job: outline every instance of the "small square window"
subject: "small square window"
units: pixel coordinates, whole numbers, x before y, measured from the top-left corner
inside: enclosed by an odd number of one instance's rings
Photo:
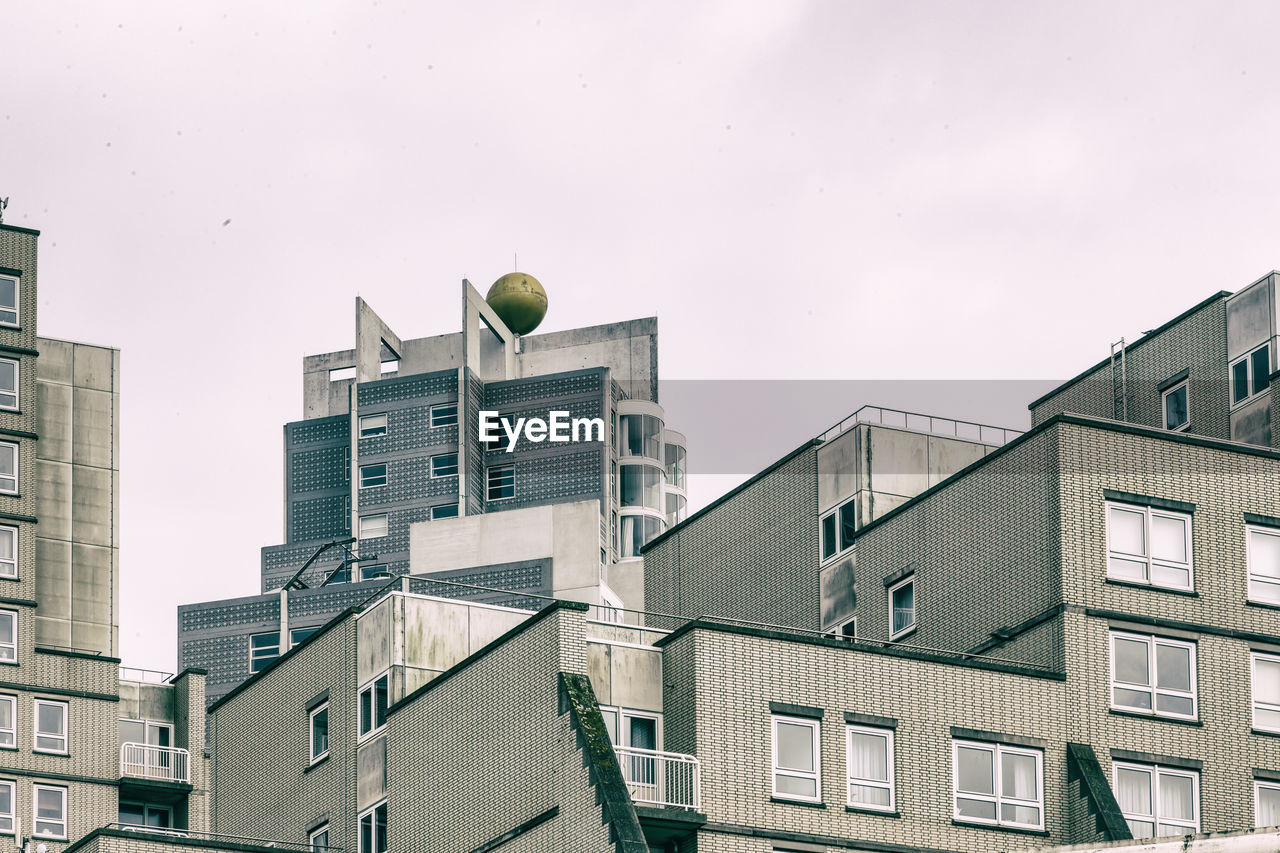
[[[1190,515],[1135,505],[1107,503],[1108,576],[1114,579],[1176,589],[1189,590],[1193,588],[1192,563],[1192,519]]]
[[[12,610],[0,610],[0,663],[17,663],[17,637],[18,613]]]
[[[363,738],[379,730],[385,725],[389,694],[389,672],[383,674],[362,688],[359,693],[359,736]]]
[[[433,428],[455,425],[458,423],[457,403],[449,403],[430,406],[430,427]]]
[[[0,695],[0,748],[16,748],[17,697],[12,695]]]
[[[458,473],[458,454],[453,453],[432,456],[430,460],[430,476],[433,478],[438,478],[450,476],[456,476]]]
[[[361,516],[359,522],[359,538],[362,540],[383,537],[388,535],[388,515],[384,513],[375,515]]]
[[[10,275],[0,275],[0,325],[13,326],[18,326],[20,317],[19,299],[20,289],[20,279]]]
[[[1137,713],[1191,719],[1196,718],[1196,649],[1193,643],[1152,636],[1112,631],[1111,639],[1112,708]]]
[[[0,409],[15,410],[19,409],[19,361],[10,359],[0,359]]]
[[[431,508],[431,519],[434,520],[448,518],[458,517],[459,513],[459,508],[458,504],[451,504],[447,505],[437,506]]]
[[[19,532],[16,527],[8,526],[0,526],[0,577],[14,578],[18,577],[18,554]]]
[[[35,752],[68,753],[68,703],[39,699],[34,699],[35,730],[34,745]]]
[[[493,501],[507,499],[515,497],[515,465],[508,465],[492,466],[487,469],[487,483],[486,500]]]
[[[368,438],[380,436],[384,436],[388,434],[388,417],[386,413],[362,416],[359,419],[359,438]]]
[[[280,655],[279,638],[279,632],[269,632],[250,635],[250,669],[253,674],[261,671]]]
[[[1186,431],[1189,427],[1189,411],[1188,382],[1183,382],[1164,392],[1162,397],[1165,429],[1175,431]]]
[[[388,482],[387,467],[387,463],[375,463],[377,464],[364,465],[360,467],[360,489],[382,487],[386,486]]]
[[[17,444],[5,442],[0,442],[0,492],[14,494],[18,493],[19,448]]]
[[[310,729],[310,761],[314,763],[328,754],[329,748],[329,734],[328,703],[326,702],[311,711],[309,715]]]
[[[892,640],[912,632],[916,627],[916,621],[914,601],[914,578],[909,578],[896,584],[889,589],[890,631],[889,639]]]
[[[773,743],[773,795],[779,798],[821,802],[820,765],[820,725],[818,720],[774,715],[772,719]]]
[[[33,836],[46,838],[63,839],[67,838],[67,788],[37,784],[33,788],[34,825]]]
[[[1270,383],[1271,361],[1269,344],[1264,344],[1241,357],[1232,363],[1229,370],[1231,390],[1231,402],[1233,407],[1250,399],[1268,389]]]

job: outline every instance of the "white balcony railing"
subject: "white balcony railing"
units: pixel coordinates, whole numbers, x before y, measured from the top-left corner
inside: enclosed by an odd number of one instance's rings
[[[186,783],[190,783],[189,752],[184,749],[129,742],[121,746],[121,775],[127,777],[141,778],[164,781]]]
[[[700,763],[696,757],[683,754],[619,746],[615,749],[628,790],[635,803],[700,810]]]

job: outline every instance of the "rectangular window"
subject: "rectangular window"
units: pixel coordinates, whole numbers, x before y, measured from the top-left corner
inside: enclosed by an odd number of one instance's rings
[[[18,493],[19,448],[17,444],[5,442],[0,442],[0,492],[14,494]]]
[[[387,485],[388,480],[386,463],[379,463],[375,464],[365,465],[360,467],[360,489],[379,487],[383,487]]]
[[[7,610],[0,610],[0,663],[17,663],[17,631],[18,615],[17,611]]]
[[[953,741],[954,818],[959,821],[1003,825],[1043,830],[1043,753],[1039,750],[992,743]]]
[[[385,360],[380,363],[380,375],[386,375],[398,372],[400,365],[399,359],[392,359],[388,360]]]
[[[452,504],[448,505],[436,506],[431,508],[431,519],[434,520],[448,518],[458,517],[459,513],[459,508],[458,504]]]
[[[513,498],[515,494],[515,470],[514,465],[500,465],[487,468],[487,481],[486,500],[491,501]]]
[[[359,822],[359,848],[358,853],[385,853],[388,848],[387,830],[388,816],[388,804],[384,802],[361,815]]]
[[[1246,527],[1247,546],[1248,597],[1251,600],[1280,605],[1280,530],[1267,528],[1258,528]]]
[[[0,359],[0,409],[15,410],[19,409],[19,362],[11,359]]]
[[[905,635],[916,629],[914,601],[914,578],[909,578],[891,587],[889,591],[890,641]]]
[[[359,695],[359,736],[363,737],[377,731],[385,725],[389,691],[389,672],[383,674],[361,689]]]
[[[33,836],[46,838],[65,839],[67,835],[67,788],[36,784],[33,787],[34,827]]]
[[[14,835],[15,830],[15,792],[16,785],[14,781],[0,781],[0,834]]]
[[[328,754],[329,748],[328,715],[328,703],[326,702],[311,711],[309,715],[310,729],[310,761],[314,763]]]
[[[1264,731],[1280,732],[1280,656],[1254,653],[1251,655],[1252,683],[1252,727]]]
[[[1199,831],[1198,795],[1198,772],[1148,765],[1118,763],[1113,763],[1113,786],[1120,809],[1135,839],[1176,835],[1194,834]]]
[[[1132,634],[1112,631],[1111,636],[1112,708],[1138,713],[1192,719],[1196,717],[1195,647],[1193,643],[1153,636]]]
[[[355,379],[357,375],[355,366],[347,366],[345,367],[333,368],[328,371],[329,382],[334,382]]]
[[[455,425],[458,423],[458,412],[456,403],[449,403],[430,406],[430,427],[432,428]]]
[[[0,748],[16,748],[16,735],[17,697],[10,695],[0,695]]]
[[[1268,827],[1280,825],[1280,782],[1272,782],[1254,781],[1254,795],[1255,827]]]
[[[1164,425],[1166,429],[1174,431],[1186,431],[1189,427],[1189,414],[1188,383],[1185,381],[1162,393],[1162,406],[1164,417]]]
[[[388,536],[388,515],[384,513],[376,515],[361,516],[359,520],[359,537],[362,540]]]
[[[20,279],[10,275],[0,275],[0,325],[13,326],[18,326],[20,317],[19,299],[20,289]]]
[[[8,526],[0,526],[0,577],[18,578],[18,528]]]
[[[252,673],[256,673],[266,668],[268,664],[280,656],[279,637],[279,632],[254,634],[250,636],[250,668]]]
[[[845,621],[837,624],[828,629],[824,632],[826,636],[848,640],[855,640],[857,637],[857,622],[856,617],[852,617]]]
[[[449,476],[456,476],[458,473],[458,455],[453,453],[432,456],[430,462],[430,477],[437,478]]]
[[[298,645],[304,641],[317,631],[320,626],[310,626],[290,629],[290,649]]]
[[[329,849],[329,825],[325,824],[320,827],[312,831],[309,835],[309,843],[311,853],[328,853]]]
[[[1231,400],[1233,406],[1243,402],[1266,390],[1269,386],[1271,367],[1269,344],[1264,344],[1233,362],[1230,367]]]
[[[350,446],[346,446],[343,448],[344,452],[344,461],[343,465],[344,481],[349,482],[351,478],[351,450]]]
[[[824,561],[846,551],[852,547],[856,530],[856,502],[851,499],[823,516],[820,523],[821,539],[821,556]]]
[[[34,741],[34,751],[61,753],[68,753],[68,704],[64,702],[39,699],[34,699],[35,732]]]
[[[847,804],[854,807],[890,811],[894,810],[894,735],[891,729],[848,725],[846,729],[847,737]]]
[[[168,829],[172,827],[172,811],[169,807],[138,803],[121,802],[118,809],[119,823],[129,826],[141,826],[156,829]]]
[[[487,441],[482,442],[486,452],[494,452],[505,451],[511,445],[511,440],[506,428],[515,424],[514,416],[508,415],[499,415],[496,423],[490,429],[491,438]]]
[[[1177,589],[1191,590],[1193,586],[1192,563],[1192,518],[1187,514],[1134,505],[1107,503],[1108,576],[1115,579]]]
[[[368,438],[387,435],[388,431],[388,417],[386,413],[380,414],[361,416],[359,419],[359,438]]]
[[[772,719],[773,741],[773,793],[774,797],[817,802],[821,801],[820,774],[820,725],[818,720],[774,715]]]

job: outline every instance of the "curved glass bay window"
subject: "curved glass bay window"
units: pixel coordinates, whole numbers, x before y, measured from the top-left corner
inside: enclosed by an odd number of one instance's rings
[[[625,414],[619,413],[619,456],[637,456],[655,459],[660,459],[663,423],[659,417],[649,414]]]
[[[621,507],[641,507],[658,510],[663,509],[661,498],[664,477],[662,469],[646,464],[631,464],[625,463],[620,466],[619,502]]]
[[[640,556],[640,550],[643,545],[660,534],[665,530],[665,525],[662,519],[653,515],[641,514],[624,514],[619,517],[620,533],[619,558],[624,559]]]

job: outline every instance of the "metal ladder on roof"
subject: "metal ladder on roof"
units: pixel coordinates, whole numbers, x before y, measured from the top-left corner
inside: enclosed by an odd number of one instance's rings
[[[1126,340],[1122,338],[1117,342],[1111,344],[1111,353],[1110,360],[1112,377],[1113,419],[1127,423],[1128,399],[1126,353]]]

